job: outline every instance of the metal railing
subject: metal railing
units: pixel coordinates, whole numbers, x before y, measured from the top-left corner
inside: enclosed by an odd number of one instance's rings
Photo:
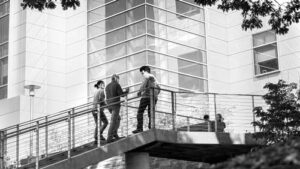
[[[92,103],[89,103],[75,107],[50,115],[15,125],[1,130],[0,133],[0,169],[9,168],[21,168],[29,164],[35,168],[46,165],[39,163],[45,159],[61,154],[65,160],[75,154],[72,150],[88,144],[93,144],[95,127],[98,128],[98,140],[100,140],[100,129],[101,125],[100,112],[97,110],[98,122],[96,126],[92,114],[95,110]],[[150,93],[150,120],[148,117],[147,108],[144,114],[144,122],[143,126],[144,130],[148,128],[149,119],[151,122],[151,128],[180,131],[225,132],[256,132],[256,130],[251,124],[255,119],[253,112],[253,107],[258,106],[266,106],[260,95],[238,95],[228,94],[206,93],[178,92],[161,88],[156,105],[153,95],[157,89],[147,89]],[[138,91],[133,91],[123,96],[121,101],[113,104],[121,104],[121,109],[120,113],[121,119],[121,123],[118,131],[119,137],[126,137],[130,135],[132,131],[136,129],[137,117],[137,111],[139,107],[139,102],[141,97],[137,95]],[[100,107],[105,109],[106,116],[110,119],[110,114],[107,110],[112,104]],[[221,114],[225,118],[223,122],[216,120],[217,114]],[[203,118],[204,115],[208,115],[212,118],[206,122]],[[102,146],[102,142],[98,141],[94,148]],[[103,135],[107,135],[108,126]],[[30,134],[35,138],[30,141]],[[29,146],[32,140],[33,145]]]

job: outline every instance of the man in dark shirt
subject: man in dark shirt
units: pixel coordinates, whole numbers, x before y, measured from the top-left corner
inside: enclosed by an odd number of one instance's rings
[[[108,108],[111,114],[111,118],[110,127],[109,126],[107,141],[108,143],[113,141],[113,139],[118,139],[119,137],[117,133],[120,123],[121,118],[119,114],[120,112],[121,103],[120,102],[120,97],[126,96],[124,95],[128,93],[128,88],[124,93],[119,83],[119,76],[115,74],[112,77],[112,81],[106,87],[107,105],[110,105],[109,108]]]
[[[156,104],[158,99],[157,98],[160,91],[160,88],[157,82],[157,79],[151,73],[150,74],[151,70],[149,66],[143,66],[140,68],[140,72],[141,74],[144,78],[144,80],[142,84],[138,93],[139,96],[141,96],[141,98],[137,114],[137,129],[131,132],[134,133],[138,133],[143,131],[143,114],[146,108],[148,107],[148,116],[149,120],[148,127],[150,130],[151,126],[151,121],[150,102],[150,90],[151,88],[155,88],[154,91],[154,107]]]

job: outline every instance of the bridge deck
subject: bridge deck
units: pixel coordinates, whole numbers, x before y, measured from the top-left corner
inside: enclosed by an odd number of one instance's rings
[[[69,159],[63,159],[58,162],[47,165],[40,168],[47,169],[70,169],[68,168],[76,169],[80,169],[121,154],[128,152],[148,152],[150,156],[170,158],[186,160],[212,163],[221,161],[233,156],[236,155],[248,152],[253,147],[258,145],[256,141],[251,138],[251,135],[244,134],[222,133],[200,132],[179,132],[155,129],[150,130],[142,133],[136,134],[112,143],[104,145],[99,148],[86,146],[86,151],[81,153],[75,154]]]

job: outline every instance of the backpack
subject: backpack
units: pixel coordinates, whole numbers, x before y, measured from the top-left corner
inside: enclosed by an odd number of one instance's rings
[[[161,90],[161,89],[157,82],[153,80],[155,79],[153,78],[154,79],[150,78],[148,82],[148,86],[146,87],[154,87],[155,88],[154,91],[154,95],[156,98],[159,94]]]

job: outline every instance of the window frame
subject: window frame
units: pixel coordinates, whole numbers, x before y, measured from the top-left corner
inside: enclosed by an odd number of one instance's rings
[[[255,78],[256,77],[259,77],[271,74],[280,72],[279,56],[278,45],[278,38],[276,33],[274,33],[275,35],[275,40],[270,42],[265,43],[260,45],[255,46],[254,43],[254,36],[260,34],[262,34],[268,32],[275,32],[270,29],[267,30],[263,31],[252,34],[252,44],[253,60],[254,64],[253,63],[254,72],[253,70]],[[261,48],[262,48],[273,44],[276,44],[275,52],[278,66],[278,69],[271,71],[270,71],[263,73],[257,72],[256,69],[257,69],[256,66],[258,63],[255,54],[255,50]]]

